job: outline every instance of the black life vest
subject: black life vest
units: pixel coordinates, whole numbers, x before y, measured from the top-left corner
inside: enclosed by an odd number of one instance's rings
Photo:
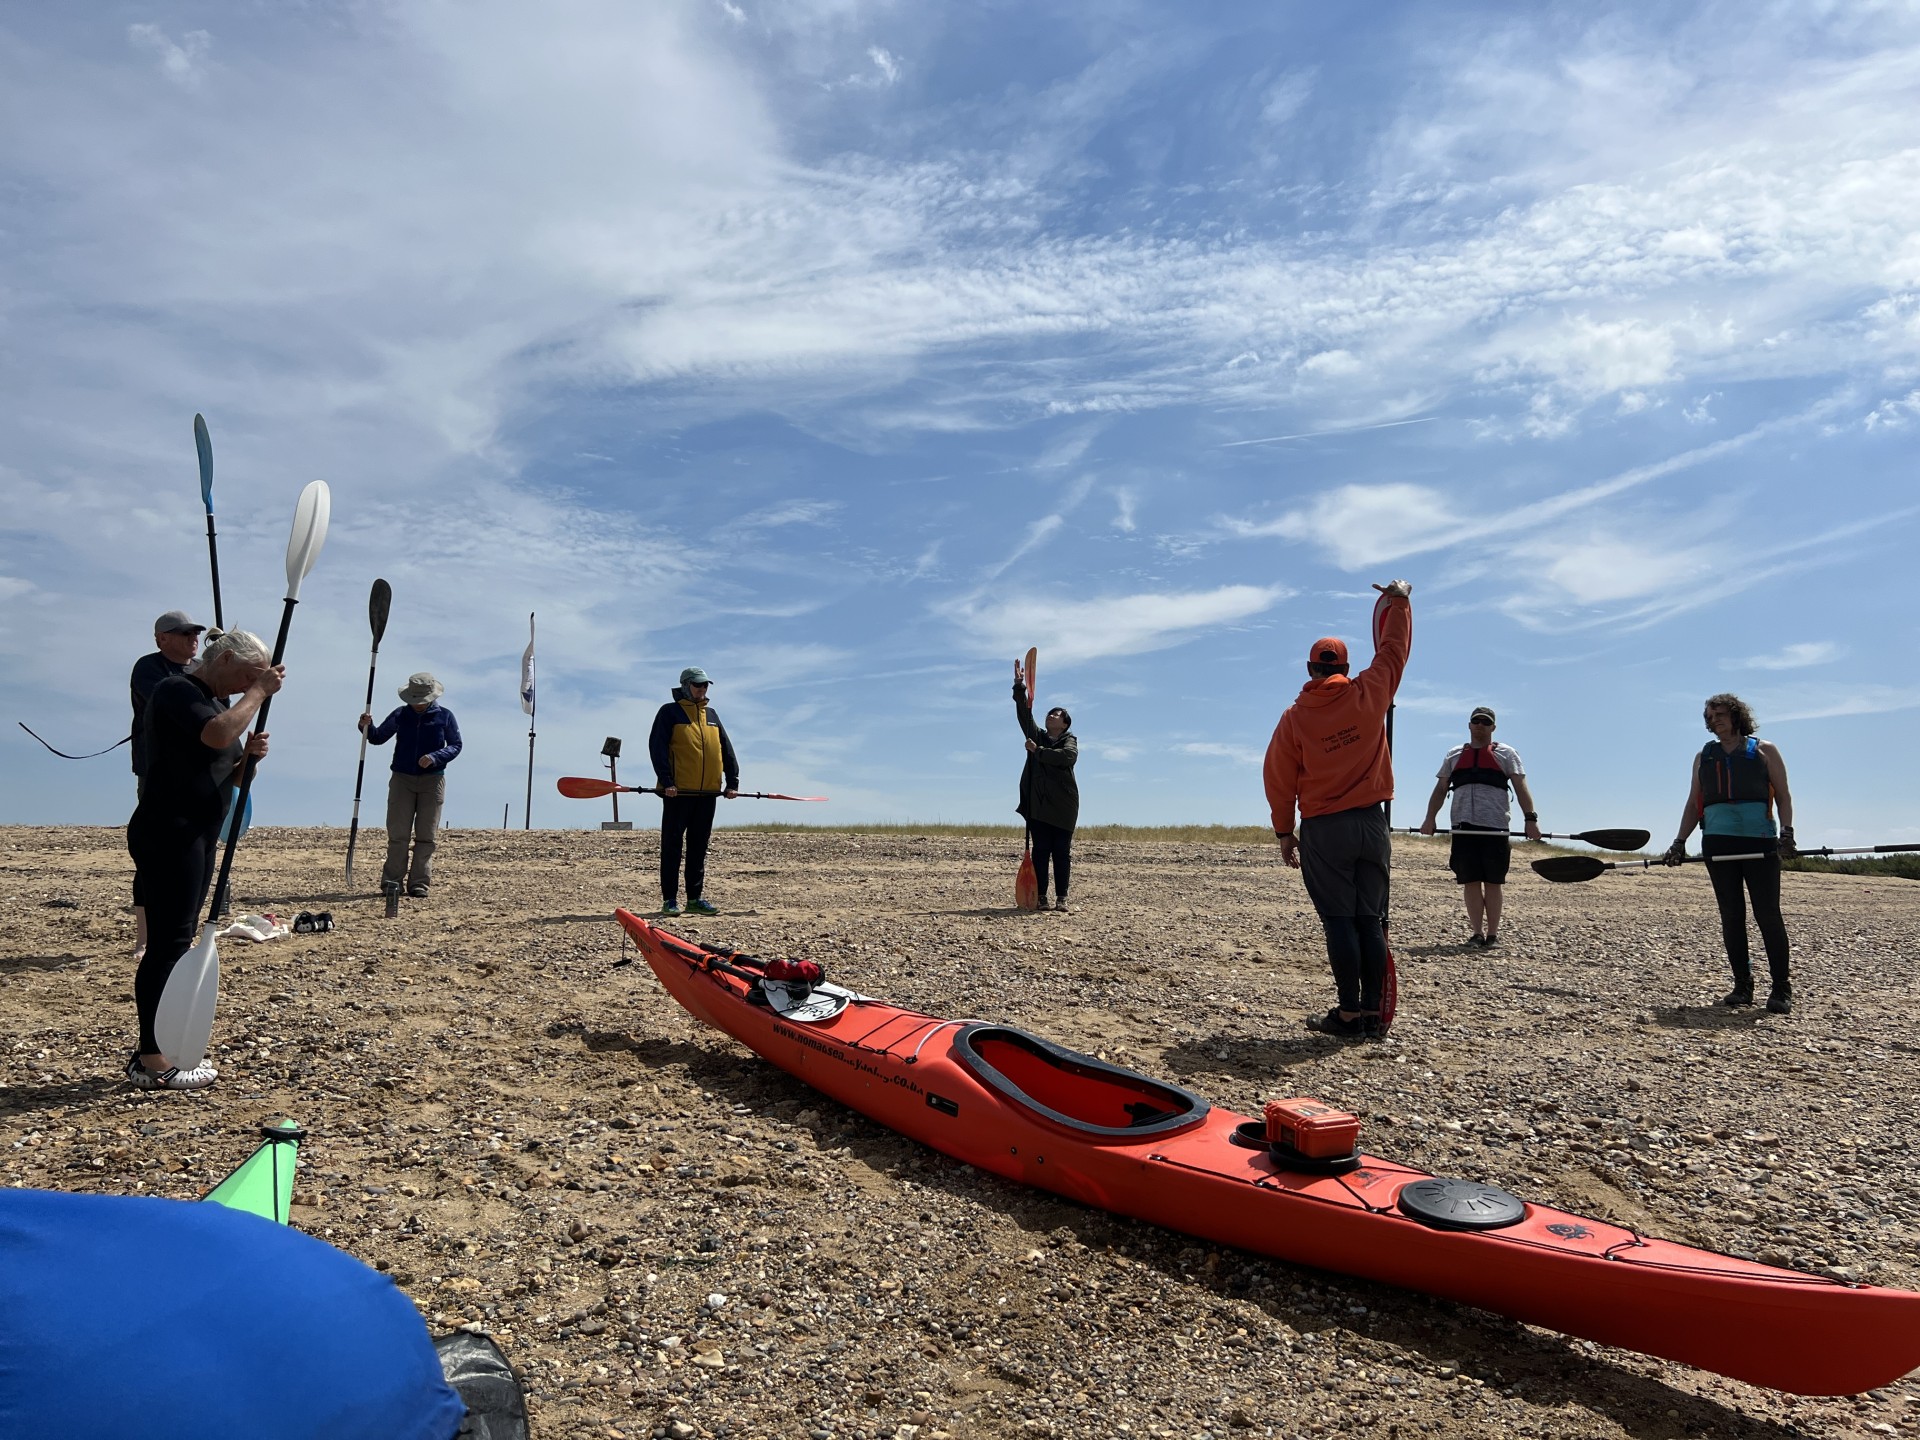
[[[1759,752],[1759,740],[1749,735],[1741,747],[1729,754],[1717,739],[1707,742],[1699,758],[1698,771],[1702,807],[1715,804],[1760,803],[1770,805],[1773,793],[1767,763]]]

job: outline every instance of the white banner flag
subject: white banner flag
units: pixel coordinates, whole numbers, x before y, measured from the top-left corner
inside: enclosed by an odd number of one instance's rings
[[[523,712],[533,717],[535,712],[534,615],[529,613],[529,642],[523,654],[520,685],[520,695]]]

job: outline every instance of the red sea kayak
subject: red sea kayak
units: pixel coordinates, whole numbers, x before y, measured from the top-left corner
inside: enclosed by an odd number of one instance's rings
[[[1616,1225],[1526,1202],[1484,1184],[1441,1180],[1418,1169],[1358,1153],[1310,1172],[1264,1143],[1264,1123],[1217,1108],[1186,1090],[1062,1048],[1015,1027],[935,1017],[838,988],[768,977],[769,962],[683,940],[622,909],[615,913],[668,991],[690,1012],[840,1103],[957,1160],[1107,1211],[1283,1260],[1372,1279],[1468,1304],[1590,1340],[1667,1358],[1778,1390],[1809,1395],[1854,1394],[1889,1384],[1920,1364],[1920,1293],[1842,1282],[1650,1238]]]

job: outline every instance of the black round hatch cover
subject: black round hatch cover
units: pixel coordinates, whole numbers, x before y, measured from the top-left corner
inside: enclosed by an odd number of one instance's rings
[[[1525,1203],[1512,1194],[1481,1182],[1458,1179],[1431,1178],[1403,1186],[1398,1197],[1398,1207],[1409,1217],[1435,1228],[1451,1230],[1476,1230],[1502,1228],[1519,1222],[1525,1216]]]

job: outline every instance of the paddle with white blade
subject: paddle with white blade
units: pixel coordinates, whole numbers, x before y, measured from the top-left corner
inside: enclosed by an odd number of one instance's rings
[[[197,944],[174,965],[161,995],[154,1022],[155,1041],[168,1063],[184,1071],[195,1069],[204,1058],[218,1001],[219,966],[215,938],[239,838],[237,829],[229,833],[211,907]],[[288,591],[270,664],[281,663],[301,583],[314,565],[326,536],[330,515],[330,493],[325,482],[315,481],[306,486],[299,497],[287,552]],[[235,808],[244,810],[255,770],[251,758],[243,758]],[[263,732],[273,697],[264,698],[256,717],[253,735]]]
[[[1611,870],[1644,870],[1667,867],[1669,862],[1662,857],[1637,860],[1608,862],[1589,855],[1572,855],[1546,858],[1532,862],[1532,868],[1545,879],[1557,883],[1575,883],[1594,879]],[[1920,844],[1896,844],[1890,845],[1838,848],[1830,847],[1804,848],[1796,847],[1792,858],[1819,858],[1835,856],[1920,852]],[[1711,856],[1687,856],[1681,863],[1723,863],[1767,858],[1769,851]]]
[[[368,713],[372,707],[379,645],[388,621],[391,602],[391,586],[383,579],[375,579],[369,597],[369,616],[372,635],[372,645],[365,708]],[[346,884],[351,887],[368,741],[366,730],[362,730],[345,872]]]

